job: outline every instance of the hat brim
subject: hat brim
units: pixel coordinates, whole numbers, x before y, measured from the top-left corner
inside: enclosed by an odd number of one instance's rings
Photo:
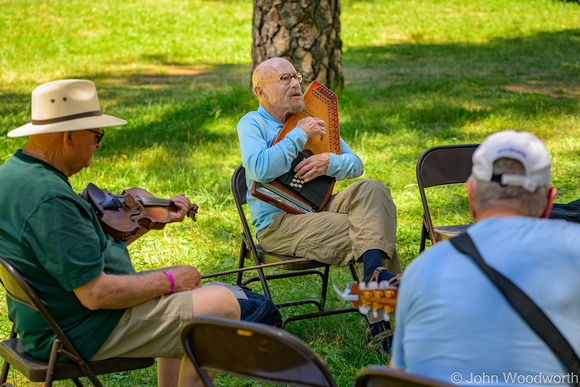
[[[50,124],[42,125],[36,125],[29,123],[13,130],[8,133],[7,137],[19,137],[42,134],[59,132],[91,129],[108,127],[119,126],[127,124],[127,121],[113,116],[103,114],[99,116],[86,117],[77,119]]]

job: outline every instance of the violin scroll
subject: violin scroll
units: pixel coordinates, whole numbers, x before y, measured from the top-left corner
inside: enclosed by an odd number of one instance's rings
[[[199,207],[197,204],[192,204],[192,206],[188,211],[186,216],[190,218],[194,221],[196,221],[196,214],[198,213]]]

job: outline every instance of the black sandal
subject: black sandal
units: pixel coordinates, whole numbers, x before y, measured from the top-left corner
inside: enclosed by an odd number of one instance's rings
[[[378,286],[379,282],[380,275],[382,272],[387,270],[387,269],[381,266],[377,268],[376,268],[372,275],[366,277],[360,282],[364,282],[366,286],[373,282],[377,283]],[[396,275],[387,281],[388,282],[388,286],[394,286],[398,287],[400,285],[401,275],[402,274],[396,274]]]
[[[388,351],[384,349],[384,344],[385,340],[389,341],[388,346],[389,348],[391,345],[392,338],[394,335],[394,329],[388,329],[380,332],[373,336],[369,326],[366,331],[366,348],[370,350],[374,350],[378,351],[382,355],[388,355]]]

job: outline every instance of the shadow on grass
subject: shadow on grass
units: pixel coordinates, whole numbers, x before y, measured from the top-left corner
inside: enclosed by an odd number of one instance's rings
[[[353,116],[341,129],[346,132],[379,130],[386,133],[406,129],[441,134],[443,139],[452,138],[465,139],[461,128],[466,125],[483,121],[494,116],[508,115],[512,117],[530,118],[545,114],[565,115],[578,113],[580,94],[580,29],[555,32],[544,32],[526,37],[499,38],[486,43],[469,44],[465,43],[439,44],[412,41],[376,47],[356,47],[345,50],[344,59],[346,85],[342,96]]]
[[[580,29],[546,32],[524,37],[494,39],[487,43],[470,44],[466,43],[440,44],[413,41],[377,47],[354,47],[345,50],[344,63],[347,82],[344,90],[339,92],[343,136],[349,138],[361,133],[392,135],[404,131],[436,134],[440,140],[469,141],[470,136],[462,130],[465,126],[484,121],[490,117],[507,115],[524,119],[546,114],[565,115],[578,113],[580,93]],[[196,65],[172,61],[166,56],[153,53],[139,59],[142,69],[129,73],[69,73],[66,78],[89,78],[96,81],[105,112],[127,118],[130,124],[121,131],[110,131],[105,154],[119,152],[131,157],[156,144],[165,144],[168,149],[181,150],[185,143],[208,148],[220,143],[237,142],[235,126],[240,117],[258,105],[248,89],[249,65]],[[0,93],[0,112],[2,116],[2,134],[22,124],[23,111],[29,112],[29,96],[6,92]]]

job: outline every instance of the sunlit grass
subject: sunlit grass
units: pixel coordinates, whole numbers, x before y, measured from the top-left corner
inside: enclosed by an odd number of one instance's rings
[[[96,153],[92,166],[70,179],[77,193],[91,182],[116,194],[129,187],[140,187],[163,199],[184,191],[200,208],[197,222],[189,221],[150,233],[130,246],[134,264],[140,270],[190,263],[206,274],[235,268],[241,232],[228,182],[240,159],[235,126],[240,117],[258,105],[249,91],[251,52],[252,1],[248,0],[126,1],[96,0],[89,3],[78,0],[0,0],[3,11],[0,31],[0,164],[25,143],[25,139],[8,139],[3,135],[30,119],[30,91],[43,82],[61,78],[87,78],[96,82],[104,112],[125,118],[130,123],[125,127],[107,129],[103,147]],[[529,0],[517,2],[506,0],[343,0],[341,12],[345,85],[338,93],[342,136],[365,162],[365,176],[387,183],[398,207],[398,252],[404,267],[418,254],[422,208],[415,177],[415,163],[424,151],[434,145],[481,142],[489,133],[508,128],[532,131],[545,141],[554,162],[553,183],[559,190],[558,203],[579,199],[577,162],[580,150],[580,5],[552,0]],[[302,339],[324,359],[340,386],[350,386],[355,372],[369,364],[387,364],[388,360],[364,348],[365,320],[355,314],[288,324],[288,331]],[[469,222],[467,202],[461,186],[453,190],[432,189],[433,214],[440,223]],[[314,280],[285,282],[273,287],[277,301],[296,296],[314,297],[320,286]],[[156,384],[156,367],[106,378],[106,385],[132,386]],[[0,304],[0,336],[7,337],[10,327],[4,303]],[[343,288],[349,279],[348,271],[334,268],[332,282]],[[218,376],[218,386],[248,385],[236,378]],[[345,306],[335,295],[329,296],[329,307]],[[219,281],[234,282],[233,276],[223,276]],[[18,378],[16,385],[33,385]],[[338,190],[352,182],[337,183]]]

